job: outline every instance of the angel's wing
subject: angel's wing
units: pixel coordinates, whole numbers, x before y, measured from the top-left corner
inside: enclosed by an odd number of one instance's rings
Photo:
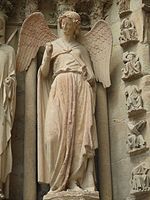
[[[18,71],[22,71],[27,70],[30,64],[32,59],[35,58],[38,51],[41,46],[45,46],[45,45],[47,42],[55,40],[58,37],[54,34],[53,34],[49,28],[43,15],[41,12],[35,12],[25,19],[25,20],[22,26],[20,33],[18,46],[17,57],[17,69]]]
[[[102,83],[105,88],[110,86],[110,69],[109,71],[110,65],[110,60],[112,48],[112,35],[111,30],[108,24],[108,23],[103,20],[101,20],[97,22],[92,29],[81,38],[81,43],[86,47],[90,54],[93,65],[95,76],[97,81]]]

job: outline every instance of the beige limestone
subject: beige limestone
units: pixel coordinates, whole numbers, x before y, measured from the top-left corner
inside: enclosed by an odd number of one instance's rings
[[[119,7],[119,13],[120,17],[126,16],[126,15],[131,13],[130,8],[130,0],[118,0],[117,3]]]
[[[139,57],[135,54],[137,53],[131,52],[125,52],[123,55],[124,68],[123,66],[122,71],[122,79],[125,81],[130,81],[134,79],[136,79],[142,76],[141,68],[141,64],[139,60]]]
[[[146,121],[144,120],[142,120],[134,124],[132,122],[128,122],[128,127],[130,131],[128,134],[127,141],[128,149],[128,153],[132,154],[130,155],[135,155],[136,153],[143,152],[149,150],[149,149],[146,144],[146,142],[143,137],[142,132],[146,125]]]
[[[74,192],[64,191],[66,192],[62,191],[64,192],[60,192],[58,193],[52,192],[49,194],[45,196],[43,200],[49,200],[53,199],[60,200],[97,200],[101,199],[99,197],[99,192],[80,192],[82,191],[78,192],[80,191],[76,192]]]
[[[16,67],[15,54],[14,50],[11,46],[4,44],[5,38],[5,19],[4,14],[3,16],[1,12],[0,19],[1,23],[0,36],[0,85],[0,198],[4,199],[4,195],[7,199],[9,196],[9,176],[12,170],[12,162],[11,141],[11,133],[14,120],[15,111],[16,99],[16,76],[15,69]]]
[[[139,165],[139,164],[145,157],[149,157],[149,151],[137,154],[131,157],[127,154],[128,150],[126,145],[127,135],[129,131],[127,126],[128,118],[125,102],[125,97],[124,93],[125,89],[125,85],[138,85],[142,90],[142,98],[144,102],[144,107],[147,111],[143,116],[135,115],[132,119],[133,121],[146,120],[147,124],[145,128],[142,133],[143,136],[148,145],[150,144],[149,130],[150,128],[150,112],[149,114],[150,106],[149,102],[150,96],[149,92],[150,90],[149,83],[149,79],[148,75],[150,70],[149,59],[149,44],[145,42],[149,39],[145,37],[148,29],[144,26],[146,18],[144,13],[141,8],[144,1],[140,0],[130,0],[130,9],[132,12],[129,16],[132,21],[133,19],[138,34],[138,38],[140,42],[136,44],[131,43],[131,45],[128,44],[125,49],[120,47],[119,43],[120,27],[121,22],[124,17],[120,19],[118,14],[119,8],[117,5],[116,0],[114,0],[113,5],[110,10],[106,19],[111,24],[114,40],[113,56],[112,58],[111,71],[112,87],[107,91],[108,99],[108,109],[109,123],[107,127],[103,114],[105,111],[104,102],[98,104],[100,105],[96,107],[96,112],[98,112],[97,119],[99,123],[98,126],[102,129],[98,131],[98,134],[101,138],[99,144],[102,143],[99,146],[99,151],[101,151],[101,155],[99,157],[99,161],[102,166],[103,164],[103,171],[100,166],[97,171],[101,174],[99,176],[100,182],[101,192],[104,191],[111,196],[108,190],[108,185],[110,177],[107,172],[105,163],[103,159],[106,159],[105,154],[107,149],[109,154],[109,148],[106,142],[106,130],[104,131],[103,127],[109,128],[110,133],[111,149],[110,147],[111,155],[112,174],[113,192],[113,196],[114,200],[135,199],[130,197],[130,186],[129,182],[131,177],[131,173],[132,169]],[[122,56],[123,58],[123,52],[127,52],[135,52],[139,59],[141,63],[142,69],[144,76],[128,83],[121,80],[122,74],[120,69],[124,66]],[[49,24],[50,22],[48,16],[52,13],[48,8],[51,7],[51,3],[48,1],[40,1],[42,11],[47,17]],[[149,200],[149,194],[145,194],[145,196],[140,197],[136,197],[136,200]],[[98,103],[102,99],[103,95],[99,95]],[[16,200],[18,194],[16,190],[13,191],[16,193],[14,200]],[[53,6],[54,13],[58,12]],[[14,18],[10,18],[9,22],[14,20]],[[102,119],[103,123],[99,122],[101,117]],[[21,193],[22,188],[18,187]],[[16,46],[17,42],[12,44]],[[143,44],[143,36],[145,39]],[[16,130],[15,135],[18,132],[20,132]],[[45,7],[45,2],[48,4]],[[19,16],[20,12],[19,10],[18,14]],[[107,196],[108,200],[110,198]],[[148,13],[147,18],[148,20]],[[20,200],[21,194],[19,199]]]
[[[97,148],[97,139],[95,126],[94,109],[94,77],[88,55],[83,47],[73,39],[75,31],[80,23],[80,19],[78,13],[66,12],[60,19],[61,27],[63,31],[63,37],[52,43],[53,47],[53,53],[51,44],[47,44],[41,67],[41,81],[39,78],[39,89],[41,89],[42,83],[49,72],[49,66],[50,60],[56,55],[55,61],[53,67],[53,71],[55,78],[52,84],[49,96],[48,101],[45,119],[40,118],[46,122],[43,124],[41,123],[39,127],[41,131],[42,124],[44,127],[45,138],[43,138],[46,146],[39,146],[44,148],[44,154],[47,162],[44,162],[45,167],[38,170],[45,170],[46,177],[39,176],[39,181],[45,181],[51,185],[51,191],[62,191],[67,189],[76,190],[82,189],[95,191],[94,164],[94,149]],[[43,96],[40,92],[39,106],[41,105]],[[77,50],[80,56],[82,51],[81,61],[79,57],[78,57]],[[39,116],[43,111],[39,109]],[[62,53],[62,47],[66,52]],[[72,97],[70,100],[69,96]]]
[[[95,185],[94,152],[97,147],[97,140],[94,111],[95,109],[95,81],[94,74],[92,70],[90,58],[86,50],[81,44],[76,41],[79,31],[80,18],[78,14],[74,12],[67,12],[59,18],[60,26],[62,30],[62,37],[51,43],[47,43],[41,67],[39,71],[38,88],[38,131],[39,136],[38,141],[38,159],[39,163],[38,168],[39,178],[39,182],[49,183],[52,191],[62,191],[68,189],[73,191],[80,190],[95,191]],[[108,87],[110,85],[109,72],[109,61],[112,42],[110,29],[107,24],[102,21],[97,23],[94,27],[82,40],[83,41],[89,39],[89,44],[87,41],[86,46],[92,48],[89,48],[94,66],[95,75],[99,81],[103,83],[104,87]],[[53,67],[54,79],[50,92],[47,86],[49,79],[49,67]],[[23,66],[25,70],[29,66]],[[99,45],[97,45],[97,38],[99,41]],[[106,59],[106,53],[108,53],[108,58]],[[23,27],[28,27],[24,23]],[[21,48],[21,38],[20,40],[20,50]],[[28,18],[25,22],[29,22]],[[107,36],[107,40],[103,38]]]
[[[26,74],[25,83],[26,94],[25,99],[25,126],[24,145],[24,188],[23,193],[24,199],[33,200],[31,199],[36,199],[36,60],[34,59],[31,64],[29,69]]]
[[[131,43],[138,41],[138,37],[137,33],[136,28],[133,21],[132,21],[128,18],[126,18],[122,20],[120,28],[121,29],[120,36],[119,41],[120,39],[120,43],[123,47],[126,44],[130,43],[128,42],[133,42]]]
[[[149,133],[149,96],[149,77],[144,75],[149,74],[149,49],[148,51],[149,45],[143,41],[143,37],[146,33],[145,24],[147,28],[145,14],[141,9],[142,5],[141,6],[142,1],[138,0],[137,1],[131,0],[130,3],[130,10],[133,12],[127,16],[122,17],[121,19],[117,19],[119,15],[114,12],[117,6],[116,1],[114,1],[109,17],[109,21],[112,25],[112,29],[114,40],[113,54],[112,61],[112,72],[111,70],[112,85],[108,92],[109,116],[109,120],[111,148],[112,177],[113,189],[113,198],[116,200],[128,199],[145,200],[149,199],[149,194],[147,193],[145,194],[141,192],[141,195],[135,197],[134,195],[130,195],[131,185],[130,186],[131,173],[132,169],[139,165],[142,162],[149,156],[149,148],[145,151],[140,151],[133,155],[127,153],[128,151],[126,142],[128,139],[127,135],[129,131],[127,126],[128,122],[137,123],[142,120],[146,120],[147,122],[146,127],[142,131],[142,136],[149,147],[149,140],[150,142]],[[138,57],[141,64],[142,74],[143,72],[144,76],[130,81],[122,81],[121,78],[122,76],[121,69],[123,66],[123,53],[128,51],[129,52],[135,52]],[[143,113],[137,113],[129,118],[129,117],[126,111],[126,105],[124,93],[125,89],[128,85],[132,86],[135,85],[142,89],[141,96],[143,101],[144,109],[147,111]],[[131,42],[124,46],[119,47],[117,39],[119,31],[118,28],[118,24],[123,22],[121,21],[126,17],[127,17],[134,22],[136,29],[138,37],[139,42],[137,43]],[[114,14],[112,17],[112,13]],[[146,37],[144,41],[146,41]]]
[[[36,162],[36,115],[36,81],[37,65],[37,61],[35,57],[31,62],[29,68],[26,73],[25,82],[25,92],[26,90],[25,99],[25,125],[24,146],[24,178],[23,187],[24,185],[23,192],[23,199],[32,200],[38,199],[37,198],[37,194],[36,175],[36,171],[37,167]],[[26,1],[25,14],[26,16],[38,10],[38,2],[37,0],[31,1],[33,0],[28,0]]]
[[[112,198],[112,192],[111,175],[110,154],[110,148],[107,148],[110,146],[109,139],[108,117],[107,97],[107,92],[105,88],[104,89],[101,83],[98,83],[97,85],[96,98],[96,122],[97,126],[98,144],[99,148],[98,149],[98,156],[97,154],[98,160],[95,161],[98,162],[98,168],[97,166],[99,184],[100,198],[101,199],[107,200],[111,200]]]

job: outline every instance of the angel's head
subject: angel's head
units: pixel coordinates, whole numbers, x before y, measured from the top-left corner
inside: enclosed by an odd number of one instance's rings
[[[81,19],[79,14],[73,11],[66,11],[63,15],[59,17],[59,24],[61,29],[63,29],[64,34],[68,35],[72,35],[76,38],[79,35],[80,31],[80,27]]]

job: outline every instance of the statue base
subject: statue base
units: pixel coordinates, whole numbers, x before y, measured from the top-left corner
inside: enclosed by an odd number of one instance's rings
[[[56,200],[100,200],[99,193],[98,191],[89,192],[83,191],[64,191],[60,192],[50,192],[43,197],[43,200],[53,200],[51,199]]]

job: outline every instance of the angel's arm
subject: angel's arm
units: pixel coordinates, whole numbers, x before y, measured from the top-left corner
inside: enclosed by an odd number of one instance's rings
[[[43,76],[46,77],[48,76],[49,72],[50,63],[51,59],[52,51],[52,47],[51,43],[47,43],[46,46],[43,57],[41,67],[40,68]]]
[[[93,82],[91,81],[95,80],[94,71],[93,73],[92,63],[89,52],[87,50],[83,45],[82,48],[82,57],[83,55],[85,56],[81,58],[84,60],[84,61],[86,65],[88,73],[88,81],[91,82],[89,81]]]

